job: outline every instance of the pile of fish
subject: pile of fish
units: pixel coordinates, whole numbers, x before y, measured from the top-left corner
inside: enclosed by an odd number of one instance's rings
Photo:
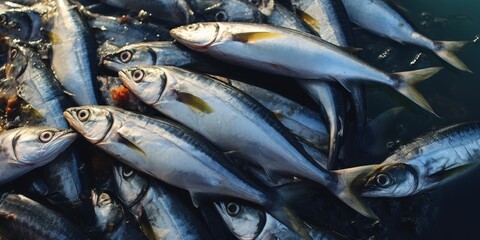
[[[467,72],[472,72],[454,53],[468,43],[463,41],[434,41],[416,31],[391,5],[383,1],[357,0],[159,0],[152,1],[104,0],[100,2],[59,0],[11,0],[0,3],[0,51],[1,78],[0,119],[1,173],[0,226],[2,237],[20,239],[34,236],[41,239],[347,239],[392,236],[399,215],[410,214],[417,235],[423,229],[412,213],[429,215],[427,192],[473,166],[480,157],[480,122],[463,123],[432,131],[403,145],[387,142],[378,132],[390,131],[388,123],[406,109],[395,108],[372,120],[367,118],[366,88],[385,85],[384,91],[412,101],[409,107],[422,114],[438,117],[435,111],[414,85],[431,77],[445,67]],[[357,54],[367,50],[354,44],[352,23],[374,34],[403,44],[416,45],[439,59],[426,67],[392,72],[382,70],[360,59]],[[399,204],[403,199],[390,200],[378,197],[399,198],[414,196],[409,203],[389,212],[385,204]],[[367,155],[384,162],[368,162]],[[293,100],[278,93],[284,89]]]

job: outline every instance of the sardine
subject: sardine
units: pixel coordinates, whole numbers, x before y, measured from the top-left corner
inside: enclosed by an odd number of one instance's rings
[[[290,240],[296,240],[299,238],[292,231],[269,214],[255,207],[244,204],[240,204],[235,202],[214,202],[214,206],[224,222],[226,226],[238,239],[247,240],[269,240],[273,239]],[[339,239],[332,234],[314,227],[308,227],[308,233],[311,238],[316,240]]]
[[[11,239],[32,239],[30,238],[41,239],[59,240],[68,239],[77,240],[84,239],[88,239],[86,235],[74,224],[60,214],[53,211],[37,202],[34,201],[20,194],[6,193],[0,198],[0,225],[6,228],[13,238]]]
[[[141,224],[142,229],[147,235],[156,239],[163,239],[167,240],[172,239],[211,239],[206,226],[198,219],[194,215],[175,194],[169,191],[157,181],[148,179],[129,167],[118,164],[114,168],[114,177],[116,185],[117,193],[121,199],[133,214],[138,222]]]
[[[199,207],[201,198],[216,196],[234,197],[264,206],[270,214],[302,236],[307,236],[300,222],[291,211],[287,210],[291,196],[287,193],[282,192],[282,188],[263,188],[251,182],[236,169],[231,166],[223,154],[201,136],[188,129],[173,123],[132,113],[113,107],[91,106],[68,108],[63,114],[72,127],[78,131],[90,142],[131,167],[148,174],[169,184],[189,191],[195,206]]]
[[[65,89],[72,94],[76,103],[80,105],[94,105],[98,104],[96,89],[94,83],[96,83],[96,74],[97,64],[95,43],[87,25],[76,6],[70,4],[68,0],[56,0],[56,14],[53,18],[53,29],[51,30],[52,42],[52,67],[58,79]]]
[[[193,50],[204,52],[221,60],[262,71],[266,71],[287,76],[306,79],[338,80],[346,89],[350,89],[352,82],[364,81],[382,84],[390,87],[402,94],[427,111],[434,113],[428,102],[412,85],[428,78],[438,72],[442,68],[435,67],[406,72],[401,72],[390,74],[374,68],[364,62],[315,36],[287,29],[260,24],[236,23],[198,23],[171,29],[171,35],[180,42]]]
[[[13,9],[0,13],[0,35],[3,36],[7,35],[10,39],[19,39],[25,41],[35,41],[44,39],[44,35],[41,30],[43,26],[42,18],[38,12],[32,10],[26,9]]]
[[[355,183],[362,195],[368,197],[402,197],[409,196],[432,189],[453,179],[454,177],[475,166],[480,158],[480,122],[474,122],[472,123],[466,123],[450,126],[424,135],[401,147],[392,155],[379,165],[370,165],[370,170],[366,173],[358,176]]]
[[[102,233],[105,239],[119,240],[136,239],[148,239],[143,234],[138,226],[132,221],[128,220],[121,204],[114,198],[112,194],[102,190],[91,190],[91,196],[92,204],[94,208],[96,220],[96,228]]]
[[[63,111],[70,106],[69,102],[66,98],[61,87],[55,78],[53,73],[50,68],[45,65],[39,55],[32,48],[25,44],[20,43],[12,44],[9,54],[8,62],[6,66],[7,72],[7,77],[16,83],[17,87],[17,95],[32,106],[41,116],[45,120],[38,124],[62,129],[66,129],[70,128],[63,116]],[[80,203],[80,197],[82,193],[82,184],[79,169],[81,161],[76,150],[72,148],[60,155],[58,159],[50,164],[44,169],[42,169],[42,180],[46,186],[51,201],[55,203],[66,203],[75,206]]]
[[[2,172],[0,175],[0,185],[15,179],[28,172],[34,169],[45,165],[52,161],[69,146],[72,144],[77,135],[71,130],[60,130],[55,128],[43,127],[21,127],[10,130],[7,130],[0,133],[0,139],[1,155],[0,168]]]
[[[413,27],[398,13],[386,3],[383,1],[359,0],[342,0],[350,20],[359,26],[380,36],[388,38],[403,44],[406,43],[416,45],[431,50],[438,56],[453,66],[463,71],[472,72],[454,53],[459,50],[469,42],[467,41],[434,41],[423,35],[415,31]]]
[[[264,18],[261,12],[254,6],[245,0],[227,0],[215,1],[193,0],[189,2],[191,2],[193,10],[199,21],[215,21],[226,22],[224,21],[233,22],[254,22],[258,23],[263,22]]]
[[[232,152],[247,161],[262,168],[273,180],[278,173],[282,173],[307,179],[317,182],[325,186],[333,193],[353,208],[366,216],[374,216],[371,212],[359,202],[355,202],[356,199],[347,186],[334,175],[314,163],[313,159],[309,156],[298,142],[276,118],[271,113],[255,100],[247,95],[212,78],[175,67],[136,67],[122,70],[119,75],[125,85],[144,102],[166,115],[201,134],[214,143],[224,152]]]

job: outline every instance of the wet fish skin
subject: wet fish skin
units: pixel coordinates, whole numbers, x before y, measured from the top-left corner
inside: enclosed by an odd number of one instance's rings
[[[247,240],[269,240],[274,239],[293,240],[299,239],[296,235],[284,225],[269,214],[264,211],[252,206],[247,205],[234,202],[224,202],[218,201],[213,203],[217,211],[222,218],[226,226],[238,239]],[[317,240],[338,239],[338,238],[329,233],[316,228],[309,227],[308,232],[311,238]]]
[[[253,183],[229,163],[223,154],[219,152],[207,141],[201,136],[183,127],[163,120],[151,118],[113,107],[91,106],[68,108],[63,114],[72,127],[80,133],[90,142],[131,167],[148,174],[169,184],[190,191],[194,205],[199,207],[201,197],[218,196],[227,196],[241,199],[264,206],[274,216],[292,229],[298,231],[300,235],[304,235],[298,219],[290,213],[286,216],[287,201],[291,196],[287,193],[283,193],[281,188],[277,189],[264,189]],[[162,156],[158,155],[159,151],[163,152]]]
[[[255,22],[259,23],[264,21],[264,17],[260,11],[254,6],[247,1],[243,0],[234,0],[212,1],[210,6],[204,1],[199,1],[203,3],[192,3],[192,6],[197,6],[201,7],[193,10],[198,17],[197,21],[215,21],[226,22],[224,21],[233,22]]]
[[[206,226],[195,217],[193,213],[172,193],[155,180],[151,180],[127,166],[116,164],[114,168],[114,177],[117,188],[118,194],[140,224],[148,236],[154,235],[156,239],[212,239],[207,230]]]
[[[45,127],[20,127],[0,133],[1,158],[0,166],[1,172],[0,185],[8,182],[34,169],[45,165],[52,161],[71,144],[72,144],[77,135],[71,130],[60,130],[55,128]]]
[[[156,41],[161,41],[172,40],[167,29],[161,26],[146,22],[141,22],[128,16],[116,17],[112,16],[108,16],[92,13],[84,10],[82,11],[87,20],[88,24],[95,34],[95,40],[101,44],[107,41],[111,44],[120,47],[139,42]]]
[[[79,105],[94,105],[98,104],[96,88],[95,83],[96,71],[98,63],[95,42],[87,24],[84,20],[76,6],[70,4],[68,0],[56,0],[56,14],[53,18],[53,26],[51,32],[56,36],[52,43],[52,67],[60,82],[67,91],[73,94],[74,101]]]
[[[193,50],[200,51],[227,62],[268,72],[302,79],[331,80],[339,81],[345,88],[349,89],[351,85],[357,82],[371,82],[385,85],[396,90],[427,111],[435,113],[422,95],[412,87],[415,83],[427,79],[442,69],[440,68],[429,68],[406,72],[401,72],[390,74],[374,68],[355,57],[333,45],[326,42],[315,36],[288,29],[261,24],[245,23],[218,23],[200,23],[179,27],[171,30],[171,35],[180,42]],[[280,47],[284,51],[277,51]],[[297,42],[302,44],[291,44]],[[297,61],[291,59],[302,59]],[[345,71],[346,67],[350,71]]]
[[[96,219],[96,226],[104,235],[105,239],[134,239],[148,239],[143,234],[138,226],[131,221],[128,221],[122,206],[111,193],[109,193],[103,190],[97,190],[95,189],[91,191],[91,198],[95,213]]]
[[[9,54],[7,65],[7,77],[16,83],[17,89],[17,95],[32,106],[44,119],[39,125],[43,125],[67,130],[69,126],[63,116],[63,111],[70,106],[70,102],[66,98],[62,88],[56,79],[51,69],[44,64],[39,54],[34,51],[29,45],[21,42],[12,44]],[[79,171],[81,161],[78,154],[74,148],[70,148],[60,155],[57,160],[47,165],[42,171],[42,176],[39,180],[44,182],[44,184],[47,188],[47,198],[52,202],[56,204],[61,204],[65,203],[75,207],[80,204],[80,200],[83,190],[81,177]]]
[[[368,197],[402,197],[409,196],[432,189],[451,180],[456,176],[475,165],[480,158],[480,122],[468,123],[458,124],[435,131],[420,137],[405,145],[400,147],[396,152],[379,165],[374,165],[370,167],[370,171],[364,175],[358,177],[357,182],[362,195]]]
[[[357,205],[355,196],[348,192],[349,188],[341,178],[318,166],[297,141],[277,119],[259,103],[247,95],[212,78],[175,67],[134,67],[120,71],[119,75],[125,85],[143,101],[164,114],[195,130],[217,145],[224,152],[233,152],[241,158],[255,165],[261,166],[266,173],[272,178],[272,173],[283,173],[314,181],[323,185],[341,199],[364,215],[374,217],[372,213],[361,204]],[[253,151],[252,146],[256,146]]]
[[[434,41],[419,33],[398,13],[384,1],[356,0],[342,0],[349,17],[352,22],[365,29],[372,32],[377,35],[388,38],[403,44],[407,43],[423,47],[432,51],[438,55],[441,58],[453,66],[463,71],[472,72],[454,53],[460,49],[468,43],[467,41],[462,42],[450,41]]]
[[[136,11],[145,10],[150,13],[152,17],[175,25],[181,25],[190,23],[194,21],[194,16],[193,12],[190,7],[189,2],[184,0],[139,0],[141,1],[133,0],[102,0],[103,3],[116,7],[130,11]]]
[[[14,39],[19,39],[25,41],[33,41],[42,40],[44,36],[41,31],[43,25],[42,18],[38,12],[28,9],[14,9],[0,13],[0,36],[8,35],[9,38]]]
[[[0,214],[1,224],[8,229],[9,233],[17,239],[28,239],[35,235],[35,239],[73,239],[71,240],[89,239],[77,226],[59,214],[40,204],[20,194],[6,193],[2,195],[0,202]]]

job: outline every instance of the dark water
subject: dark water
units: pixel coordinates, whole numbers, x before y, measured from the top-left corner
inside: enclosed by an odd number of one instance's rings
[[[398,124],[404,124],[409,136],[413,136],[441,126],[467,121],[480,120],[479,96],[480,84],[480,42],[469,44],[457,54],[470,68],[475,74],[464,73],[448,66],[437,58],[430,52],[410,46],[405,46],[387,41],[376,51],[381,51],[391,46],[395,50],[390,62],[378,60],[372,53],[362,55],[366,60],[380,68],[391,70],[396,67],[400,70],[442,65],[446,67],[439,74],[419,85],[419,89],[425,96],[442,119],[431,118],[421,112],[421,110],[398,98],[388,100],[389,93],[370,89],[368,103],[369,116],[374,116],[391,107],[396,106],[400,103],[411,108],[419,117],[413,121],[409,120]],[[435,217],[421,239],[479,239],[480,195],[480,167],[477,167],[466,174],[451,182],[439,187],[431,192],[432,202],[437,208]],[[435,40],[475,40],[475,35],[480,34],[480,1],[476,0],[402,0],[397,2],[408,11],[399,11],[410,21],[417,31]],[[409,67],[411,60],[420,52],[424,53],[417,63]],[[374,41],[382,41],[377,38],[371,37]]]

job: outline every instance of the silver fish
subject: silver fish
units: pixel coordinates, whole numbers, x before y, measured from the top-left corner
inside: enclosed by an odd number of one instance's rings
[[[260,70],[292,77],[307,79],[337,80],[345,87],[349,89],[352,82],[364,81],[382,84],[390,87],[402,94],[426,110],[433,113],[432,109],[426,100],[412,85],[437,73],[441,68],[429,68],[406,72],[401,72],[390,74],[374,68],[364,62],[315,36],[287,29],[260,24],[234,23],[216,23],[200,23],[179,27],[171,30],[171,35],[180,42],[193,50],[203,52],[222,60],[235,64]],[[283,51],[278,51],[279,47]]]
[[[227,227],[236,238],[244,240],[270,240],[274,239],[289,240],[300,240],[296,234],[295,234],[284,225],[269,214],[257,208],[247,205],[234,202],[214,202],[215,207]],[[317,240],[338,239],[334,235],[316,228],[309,227],[308,230],[309,236],[313,239]]]
[[[415,31],[413,27],[398,13],[386,3],[382,0],[375,1],[367,0],[342,0],[350,20],[359,26],[380,36],[389,38],[400,43],[405,43],[412,44],[423,47],[432,51],[448,63],[457,68],[464,71],[471,72],[471,70],[453,53],[459,50],[469,42],[467,41],[434,41],[423,35]]]
[[[30,239],[33,235],[35,239],[50,239],[54,240],[71,239],[73,240],[88,239],[86,235],[74,224],[60,214],[55,212],[39,203],[19,194],[7,193],[0,198],[0,211],[1,227],[8,229],[8,234],[10,234],[14,237],[9,239]]]
[[[63,116],[63,111],[71,105],[66,98],[62,88],[59,84],[50,68],[45,65],[39,55],[28,45],[19,42],[11,45],[8,61],[6,66],[7,72],[7,77],[15,82],[17,87],[17,95],[32,106],[42,117],[44,121],[38,124],[67,130],[69,126]],[[65,154],[60,155],[57,161],[52,162],[42,170],[43,175],[41,179],[46,183],[48,193],[55,193],[55,199],[50,198],[51,201],[58,203],[67,203],[74,206],[80,203],[80,197],[82,190],[81,178],[78,170],[81,163],[78,154],[74,149],[70,148]]]
[[[211,239],[206,226],[195,217],[193,213],[181,202],[181,200],[156,181],[148,179],[129,167],[116,164],[114,170],[114,177],[118,194],[121,199],[133,214],[138,222],[140,223],[143,230],[150,237],[154,236],[154,239],[163,239],[167,240],[174,239],[181,239],[185,240],[190,239]]]
[[[154,18],[176,25],[188,24],[194,21],[194,15],[192,11],[188,1],[184,0],[144,0],[140,1],[132,0],[101,0],[106,4],[123,9],[130,11],[137,11],[144,10],[148,12]]]
[[[191,1],[192,7],[196,7],[194,9],[196,16],[199,16],[199,21],[218,21],[222,22],[226,21],[231,22],[256,22],[258,23],[263,22],[264,17],[260,11],[254,6],[245,0],[232,0],[210,1],[198,0],[200,1]]]
[[[68,108],[63,114],[72,127],[80,133],[90,142],[131,167],[148,174],[169,184],[189,191],[195,206],[200,206],[200,198],[212,196],[227,196],[241,199],[255,203],[265,207],[267,211],[293,230],[298,232],[303,236],[307,236],[299,221],[288,209],[288,202],[291,197],[296,197],[283,192],[281,188],[262,188],[251,182],[229,163],[222,153],[217,150],[201,136],[179,125],[162,120],[151,118],[112,107],[92,106]]]
[[[350,192],[348,187],[334,175],[314,163],[314,161],[287,130],[270,112],[249,96],[212,78],[175,67],[155,67],[135,67],[122,70],[119,75],[125,85],[144,102],[159,111],[201,134],[214,143],[224,152],[233,152],[241,158],[263,168],[267,175],[274,177],[275,173],[284,173],[317,182],[327,187],[330,191],[361,213],[367,216],[374,216],[367,207],[356,201],[356,197]]]
[[[409,196],[432,189],[451,180],[456,176],[468,169],[477,164],[480,157],[480,123],[475,122],[473,123],[464,123],[444,128],[430,133],[420,137],[401,147],[392,155],[379,165],[372,165],[366,174],[359,175],[355,181],[362,195],[368,197],[402,197]]]
[[[2,173],[0,179],[0,185],[15,179],[28,172],[36,168],[43,166],[52,161],[69,146],[71,145],[77,136],[72,130],[62,130],[46,127],[21,127],[15,129],[3,131],[0,135],[0,145],[1,149],[0,154],[0,168]]]
[[[108,192],[101,190],[91,190],[91,198],[94,209],[96,221],[96,226],[103,234],[106,239],[119,240],[126,239],[148,239],[143,234],[138,226],[131,221],[128,220],[121,204],[114,199]]]
[[[78,105],[97,105],[96,88],[94,87],[97,65],[95,42],[86,23],[83,19],[77,7],[70,4],[68,0],[56,0],[56,14],[53,18],[52,36],[54,36],[52,42],[52,67],[58,79],[68,92],[73,93],[73,98]]]
[[[41,29],[43,26],[42,18],[38,12],[28,9],[13,9],[15,10],[10,10],[0,13],[0,36],[8,35],[9,38],[14,39],[19,39],[25,41],[35,41],[43,39],[44,35],[42,34]]]

